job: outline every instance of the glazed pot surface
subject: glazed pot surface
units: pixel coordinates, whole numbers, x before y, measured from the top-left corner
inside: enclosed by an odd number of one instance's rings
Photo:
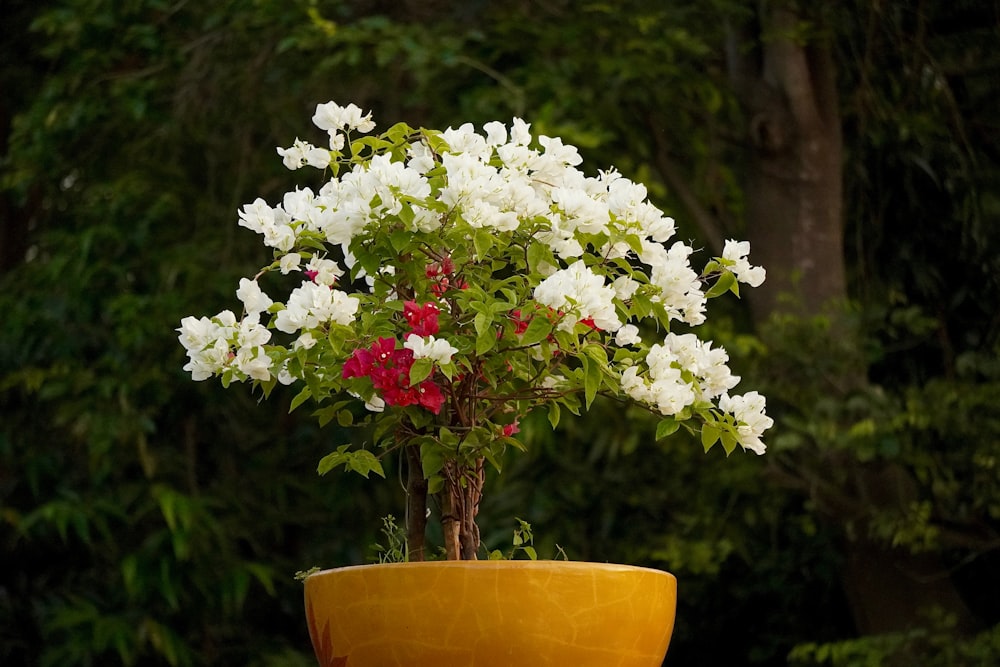
[[[676,604],[676,580],[671,574],[657,570],[620,565],[563,561],[443,561],[359,566],[317,572],[305,580],[306,610],[313,645],[322,667],[503,667],[530,665],[537,667],[660,667],[673,629]]]

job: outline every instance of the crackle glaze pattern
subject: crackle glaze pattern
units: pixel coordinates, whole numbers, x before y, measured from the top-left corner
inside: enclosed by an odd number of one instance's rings
[[[556,561],[475,561],[389,564],[350,567],[316,573],[305,580],[306,608],[311,638],[321,667],[504,667],[528,665],[539,667],[660,667],[673,627],[676,604],[676,580],[672,575],[656,570],[617,565]]]

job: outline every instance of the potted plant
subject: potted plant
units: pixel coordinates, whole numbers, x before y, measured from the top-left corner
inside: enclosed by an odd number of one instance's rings
[[[659,415],[657,439],[683,428],[700,433],[703,446],[764,452],[761,435],[772,424],[759,393],[730,394],[740,380],[729,371],[727,352],[689,331],[705,321],[706,300],[764,281],[764,269],[748,264],[749,243],[731,241],[698,272],[691,265],[692,247],[674,238],[674,221],[647,201],[646,189],[612,170],[585,176],[577,149],[552,136],[533,137],[525,121],[487,123],[480,134],[469,124],[439,132],[398,124],[375,136],[370,114],[331,102],[318,105],[312,122],[328,134],[328,148],[301,141],[277,150],[288,168],[314,167],[325,173],[314,185],[288,192],[277,206],[258,199],[239,210],[239,224],[261,235],[274,260],[238,285],[241,315],[228,310],[213,317],[185,317],[178,331],[195,381],[219,376],[224,386],[247,380],[267,396],[278,383],[300,386],[291,408],[310,402],[320,422],[366,428],[363,445],[339,444],[319,461],[320,474],[339,468],[383,476],[382,460],[398,455],[406,467],[408,567],[384,568],[375,576],[369,566],[342,569],[338,585],[318,574],[305,580],[313,643],[323,664],[420,664],[414,644],[445,644],[466,633],[482,644],[481,629],[492,622],[478,617],[488,590],[520,586],[518,595],[544,598],[561,588],[591,595],[600,585],[576,564],[567,564],[567,580],[537,570],[543,563],[518,566],[544,579],[531,585],[509,582],[490,565],[457,567],[483,555],[476,519],[488,465],[499,468],[507,448],[523,449],[518,424],[532,410],[545,410],[552,425],[589,408],[598,395],[640,405]],[[476,625],[447,639],[427,640],[423,626],[392,649],[382,637],[358,649],[342,628],[360,617],[360,601],[380,587],[409,591],[403,598],[422,600],[423,607],[459,607],[462,588]],[[646,577],[623,598],[621,569],[607,565],[622,610],[649,592],[652,607],[669,608],[669,620],[643,608],[638,616],[654,615],[661,628],[652,653],[623,664],[660,664],[672,624],[674,581],[667,574],[632,567]],[[450,574],[428,574],[425,524],[432,505],[438,509]],[[497,643],[473,653],[433,653],[428,664],[508,664]],[[319,609],[311,592],[329,589],[345,613],[338,619]],[[565,632],[601,644],[591,626],[576,625]],[[615,664],[604,655],[587,661],[575,653],[571,664]],[[379,618],[394,618],[387,634],[404,635],[396,610]],[[619,656],[633,638],[608,640]],[[565,643],[560,629],[547,626],[541,634]],[[382,646],[380,657],[363,659],[373,644]],[[375,620],[357,621],[377,633]],[[520,646],[509,635],[504,646]],[[530,642],[518,650],[537,650]]]

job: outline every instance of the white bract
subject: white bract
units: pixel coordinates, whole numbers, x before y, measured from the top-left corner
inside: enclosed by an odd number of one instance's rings
[[[184,317],[178,330],[193,380],[221,376],[224,382],[252,380],[266,387],[307,381],[307,398],[358,400],[378,418],[393,409],[432,410],[437,425],[463,433],[486,428],[484,443],[505,424],[491,422],[498,404],[509,399],[508,413],[561,402],[575,412],[574,391],[590,402],[598,392],[631,399],[666,418],[684,424],[697,419],[730,450],[736,445],[763,454],[762,434],[772,423],[760,394],[730,395],[741,379],[730,371],[727,351],[699,338],[692,330],[706,320],[706,299],[737,288],[736,282],[757,286],[765,279],[764,269],[749,264],[749,242],[727,241],[721,257],[710,258],[701,274],[692,267],[693,247],[675,238],[675,221],[648,201],[647,189],[612,169],[586,176],[579,151],[556,137],[533,137],[524,120],[486,123],[481,133],[468,123],[440,132],[398,125],[375,137],[372,118],[355,105],[317,105],[312,123],[328,134],[328,149],[295,138],[291,147],[276,149],[289,170],[310,166],[324,171],[322,182],[290,191],[274,206],[259,198],[238,210],[239,225],[258,233],[275,258],[252,279],[241,279],[237,293],[244,315],[224,311],[212,318]],[[286,289],[283,301],[271,298],[258,283],[267,274]],[[413,431],[428,432],[425,420],[417,419]],[[284,342],[271,340],[272,332],[288,336]],[[408,370],[416,359],[415,373],[412,388]]]

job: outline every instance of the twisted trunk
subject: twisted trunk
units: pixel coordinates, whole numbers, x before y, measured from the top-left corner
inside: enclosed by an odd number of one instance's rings
[[[445,486],[439,497],[446,556],[448,560],[477,560],[480,543],[480,533],[476,522],[485,479],[484,458],[478,458],[473,468],[464,468],[450,461],[444,469]]]

